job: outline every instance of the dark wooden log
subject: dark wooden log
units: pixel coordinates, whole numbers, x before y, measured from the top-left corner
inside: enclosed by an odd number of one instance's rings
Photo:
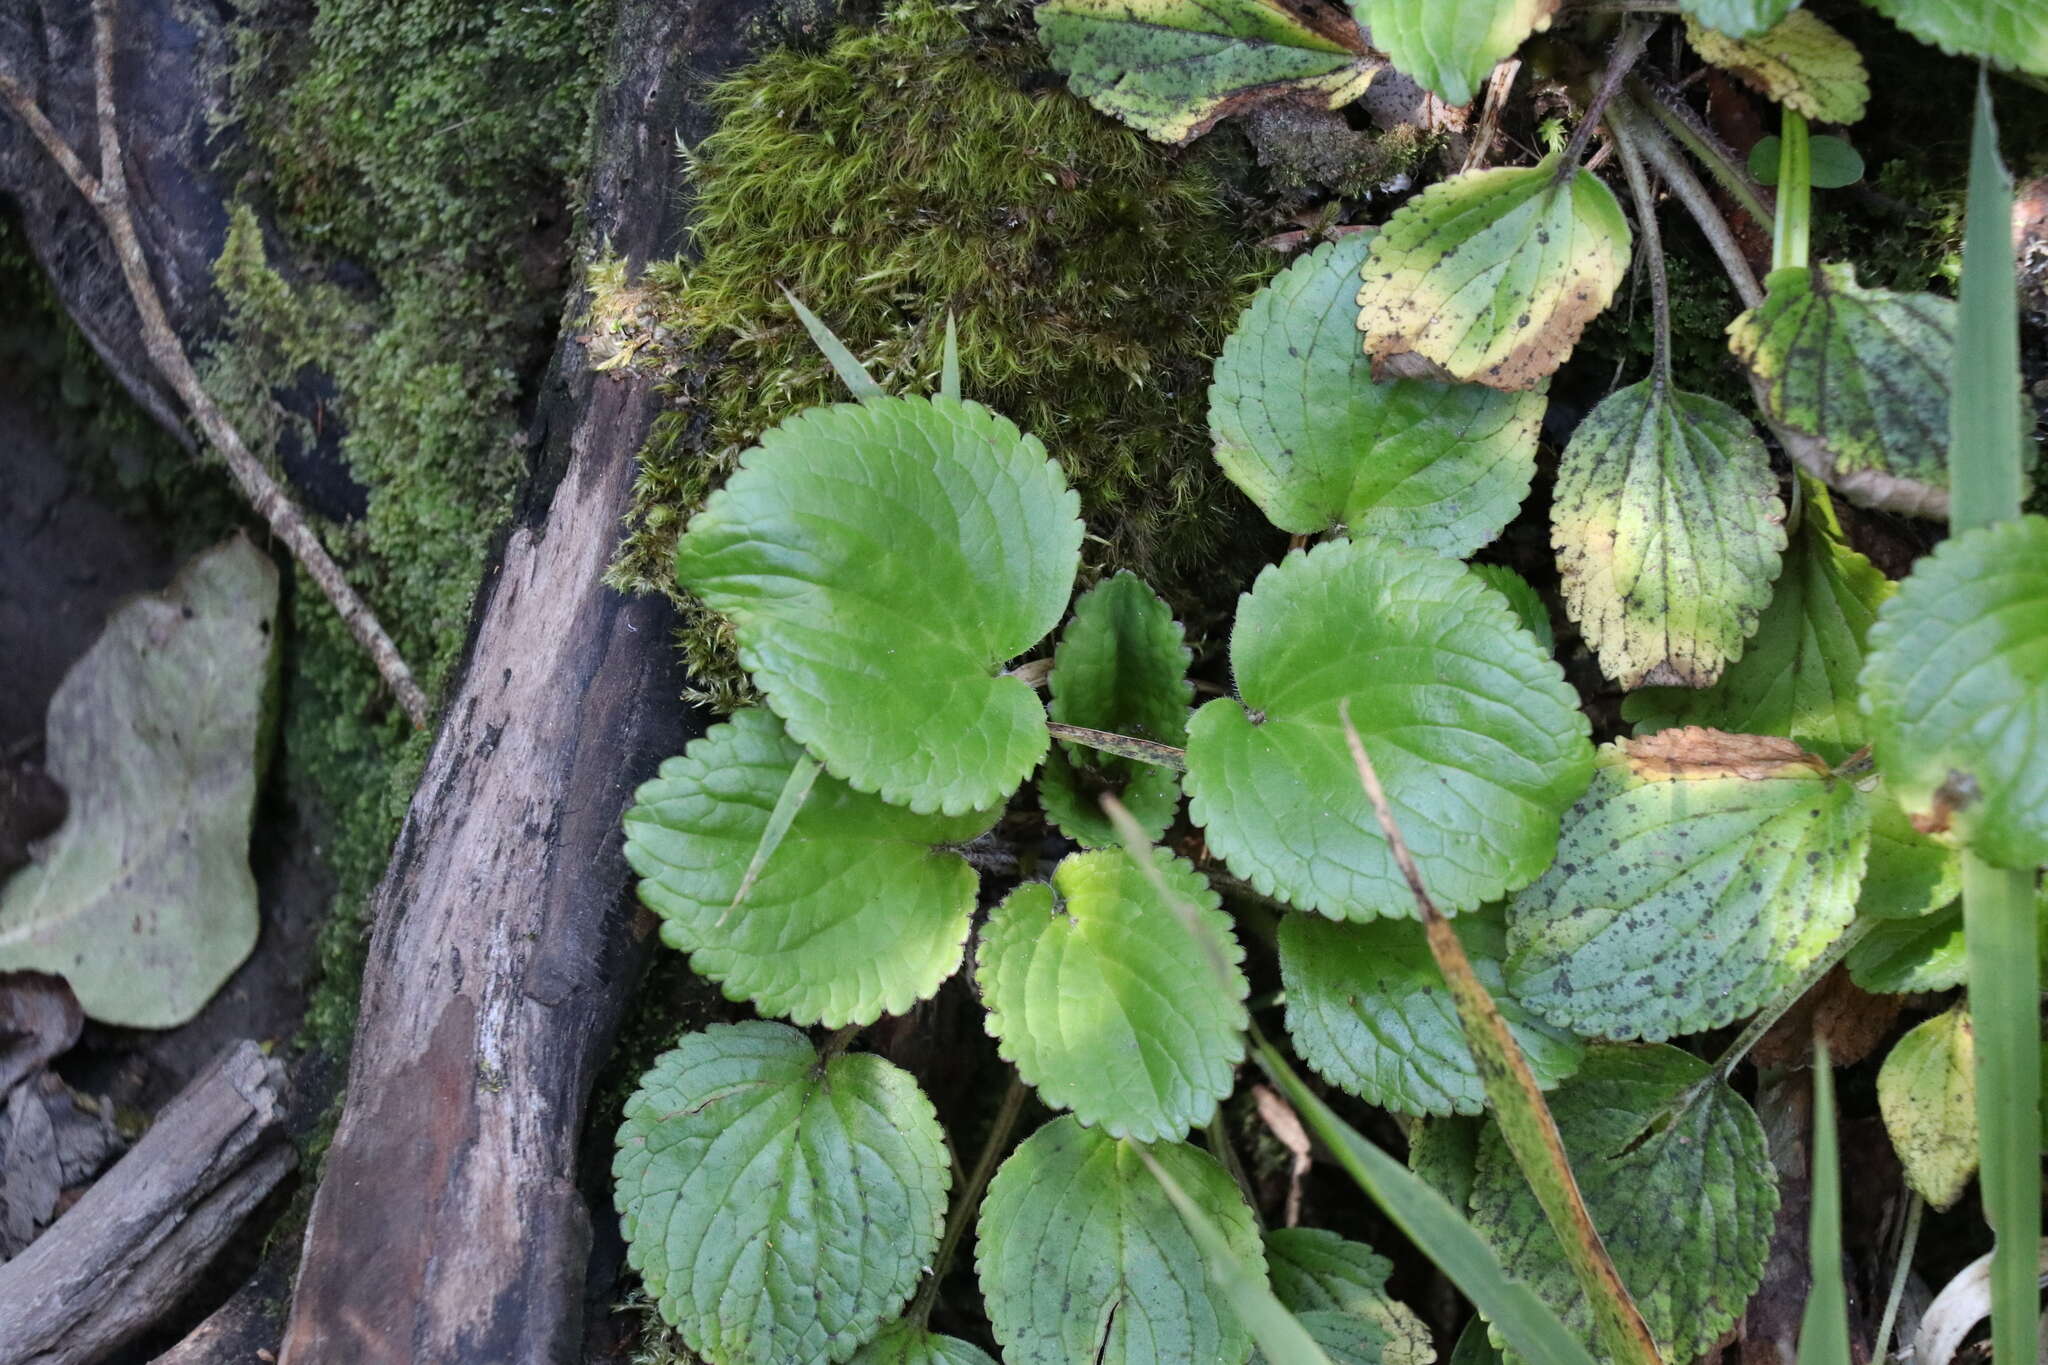
[[[94,1361],[154,1324],[176,1305],[255,1206],[277,1185],[297,1159],[284,1133],[283,1065],[246,1040],[229,1049],[161,1113],[148,1133],[44,1234],[0,1269],[0,1365],[81,1365]]]
[[[572,329],[559,345],[539,426],[536,488],[480,598],[469,655],[375,903],[375,921],[345,1108],[314,1199],[281,1357],[289,1365],[391,1361],[480,1362],[571,1361],[579,1354],[591,1216],[574,1176],[586,1101],[641,963],[650,925],[633,905],[618,820],[636,785],[688,738],[664,603],[618,597],[601,583],[629,497],[637,452],[660,405],[649,377],[622,370],[596,375]],[[705,118],[690,93],[738,61],[765,0],[627,0],[613,38],[586,220],[590,239],[625,257],[631,270],[677,246],[682,197],[675,136],[701,136]]]

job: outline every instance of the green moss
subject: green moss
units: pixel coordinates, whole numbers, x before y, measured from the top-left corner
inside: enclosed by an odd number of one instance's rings
[[[610,308],[614,320],[647,305],[669,341],[645,339],[633,362],[673,368],[672,403],[645,450],[629,538],[614,571],[618,584],[674,595],[686,612],[686,662],[704,696],[729,706],[745,687],[722,630],[679,594],[671,569],[675,541],[688,515],[764,428],[806,406],[843,396],[781,296],[786,286],[825,320],[890,391],[925,392],[934,386],[947,310],[957,316],[966,389],[1041,438],[1082,493],[1092,568],[1134,567],[1189,612],[1233,574],[1231,560],[1264,525],[1221,480],[1209,456],[1205,419],[1209,363],[1269,261],[1238,241],[1216,179],[1198,163],[1157,148],[1047,83],[1042,51],[1015,32],[976,32],[953,6],[907,0],[871,29],[844,31],[823,52],[778,51],[717,86],[709,96],[722,118],[716,131],[690,151],[697,262],[650,269],[630,307]]]

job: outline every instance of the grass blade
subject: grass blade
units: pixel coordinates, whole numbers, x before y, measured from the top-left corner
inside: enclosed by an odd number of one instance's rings
[[[1531,1365],[1594,1365],[1594,1359],[1548,1306],[1525,1285],[1510,1278],[1493,1251],[1457,1209],[1432,1187],[1344,1122],[1298,1076],[1275,1049],[1255,1032],[1254,1053],[1263,1070],[1356,1182],[1393,1222],[1467,1297],[1515,1352]]]
[[[1230,1305],[1267,1360],[1302,1365],[1332,1365],[1328,1356],[1300,1323],[1274,1296],[1263,1274],[1255,1272],[1234,1256],[1221,1232],[1142,1146],[1136,1152],[1173,1204],[1202,1250],[1209,1277]]]
[[[798,759],[784,785],[732,900],[719,919],[719,924],[745,901],[769,859],[773,856],[811,792],[821,767],[807,755]]]
[[[1851,1365],[1841,1247],[1840,1179],[1832,1071],[1824,1038],[1815,1037],[1811,1195],[1809,1226],[1810,1288],[1803,1314],[1798,1347],[1799,1365]]]
[[[884,396],[884,392],[851,351],[822,321],[785,288],[782,292],[816,346],[854,398],[863,401]]]
[[[962,399],[962,386],[956,319],[949,309],[947,316],[940,383],[941,396],[955,400]]]
[[[1971,1012],[1977,1033],[1977,1101],[1982,1143],[1981,1186],[1986,1216],[1996,1233],[1992,1270],[1994,1355],[2001,1361],[2034,1361],[2039,1349],[2037,1249],[2041,1231],[2038,917],[2034,901],[2034,872],[1995,867],[1964,851],[1964,915]],[[1961,531],[2018,516],[2023,486],[2017,339],[2017,294],[2010,240],[2012,181],[1999,160],[1988,83],[1980,72],[1973,138],[1951,399],[1950,466],[1952,528]]]
[[[1429,896],[1345,703],[1340,705],[1346,738],[1363,785],[1396,860],[1415,898],[1432,954],[1444,976],[1501,1134],[1537,1198],[1589,1303],[1599,1337],[1612,1360],[1640,1365],[1660,1365],[1657,1345],[1612,1261],[1586,1207],[1549,1108],[1520,1049],[1485,985],[1479,980],[1454,930]]]

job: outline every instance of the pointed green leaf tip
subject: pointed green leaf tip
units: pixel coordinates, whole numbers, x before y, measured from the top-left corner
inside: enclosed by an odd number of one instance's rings
[[[1065,1116],[1046,1124],[1010,1154],[991,1182],[977,1222],[977,1271],[994,1333],[1007,1365],[1069,1365],[1076,1361],[1118,1362],[1122,1365],[1182,1365],[1191,1361],[1246,1361],[1251,1338],[1209,1283],[1206,1257],[1157,1180],[1143,1167],[1138,1148]],[[1253,1216],[1230,1176],[1206,1153],[1184,1144],[1163,1144],[1144,1149],[1221,1231],[1235,1260],[1261,1273],[1265,1260]]]
[[[1591,1217],[1668,1361],[1691,1361],[1707,1350],[1736,1319],[1761,1280],[1779,1195],[1761,1124],[1744,1100],[1710,1076],[1706,1064],[1674,1048],[1605,1046],[1591,1050],[1580,1073],[1552,1094],[1551,1107]],[[1593,1331],[1586,1301],[1542,1212],[1497,1128],[1490,1125],[1481,1141],[1471,1220],[1516,1278],[1526,1283],[1585,1340]],[[1667,1126],[1651,1133],[1647,1125],[1683,1092],[1706,1082]]]
[[[1384,1109],[1412,1115],[1479,1114],[1485,1106],[1485,1092],[1452,999],[1420,928],[1411,920],[1389,919],[1361,924],[1336,924],[1315,915],[1290,915],[1284,918],[1278,935],[1288,1034],[1305,1062],[1327,1081]],[[1577,1068],[1582,1050],[1574,1037],[1542,1021],[1507,993],[1502,969],[1507,935],[1499,913],[1483,911],[1458,917],[1455,925],[1477,975],[1495,999],[1540,1086],[1548,1089]]]
[[[1210,944],[1202,945],[1139,867],[1121,849],[1074,854],[1057,865],[1050,884],[1033,882],[1016,889],[988,918],[977,956],[977,979],[989,1013],[986,1027],[1021,1074],[1049,1105],[1071,1108],[1082,1122],[1137,1141],[1175,1139],[1211,1120],[1218,1102],[1230,1093],[1244,1046],[1246,980],[1236,965],[1244,957],[1216,895],[1192,866],[1162,850],[1151,850],[1168,888],[1178,900],[1192,907]],[[1223,991],[1206,966],[1217,955],[1230,965],[1231,990]]]
[[[1192,817],[1227,864],[1263,892],[1344,920],[1413,915],[1413,897],[1393,861],[1346,746],[1339,704],[1347,702],[1429,889],[1448,913],[1470,909],[1534,878],[1551,859],[1560,816],[1591,774],[1588,724],[1558,666],[1520,624],[1502,596],[1456,562],[1396,544],[1337,541],[1296,552],[1264,571],[1239,605],[1230,654],[1239,696],[1208,702],[1190,724],[1186,781]]]
[[[1745,38],[1772,28],[1798,7],[1800,0],[1680,0],[1680,8],[1689,18],[1734,38]]]
[[[1880,1111],[1910,1187],[1936,1209],[1947,1210],[1960,1199],[1978,1166],[1980,1147],[1977,1107],[1974,1033],[1968,1012],[1960,1003],[1943,1014],[1918,1025],[1897,1042],[1881,1067],[1877,1083]]]
[[[1281,1303],[1307,1321],[1314,1314],[1369,1322],[1382,1340],[1375,1361],[1390,1365],[1431,1365],[1436,1356],[1430,1332],[1411,1309],[1391,1297],[1386,1288],[1393,1265],[1369,1247],[1326,1230],[1295,1227],[1271,1230],[1264,1239],[1272,1288]]]
[[[1375,236],[1363,272],[1359,325],[1374,374],[1446,377],[1508,390],[1530,390],[1567,358],[1585,326],[1607,306],[1627,267],[1632,236],[1613,193],[1591,173],[1581,170],[1562,177],[1556,154],[1534,167],[1467,172],[1439,183],[1405,204]]]
[[[1914,36],[1951,54],[1986,58],[1994,64],[2048,77],[2048,9],[2035,0],[1866,0],[1874,8]]]
[[[1222,117],[1274,99],[1307,99],[1333,109],[1362,95],[1377,68],[1355,24],[1332,7],[1291,5],[1277,0],[1048,0],[1035,8],[1039,32],[1053,63],[1075,94],[1160,141],[1182,144],[1204,133]]]
[[[2028,516],[1954,536],[1917,564],[1872,627],[1862,686],[1877,763],[1895,797],[1923,829],[1952,829],[1980,858],[2003,867],[2030,868],[2048,861],[2048,518]]]
[[[32,863],[8,881],[0,898],[0,969],[29,969],[64,976],[88,1017],[124,1027],[170,1028],[191,1020],[248,956],[260,929],[257,889],[248,861],[268,684],[276,652],[277,571],[267,555],[238,535],[191,560],[162,595],[138,597],[117,608],[99,637],[66,675],[50,702],[46,731],[50,774],[69,794],[69,816]]]
[[[1186,676],[1191,654],[1168,605],[1137,576],[1122,572],[1082,594],[1063,633],[1049,680],[1051,720],[1182,747],[1193,689]],[[1176,771],[1113,756],[1063,743],[1048,753],[1037,791],[1046,814],[1075,842],[1092,847],[1116,845],[1119,836],[1098,802],[1103,792],[1116,793],[1149,839],[1157,839],[1172,821],[1181,797]]]
[[[1590,788],[1568,818],[1550,872],[1514,899],[1509,910],[1509,983],[1523,1004],[1581,1035],[1655,1040],[1716,1027],[1755,1012],[1800,974],[1850,924],[1868,845],[1869,812],[1853,787],[1787,741],[1687,728],[1607,747]]]
[[[1784,514],[1766,449],[1742,414],[1716,400],[1683,392],[1655,377],[1617,391],[1594,408],[1577,428],[1559,464],[1551,517],[1565,604],[1609,676],[1630,690],[1647,684],[1704,687],[1716,681],[1729,661],[1739,656],[1770,598],[1785,543]]]
[[[740,711],[662,765],[658,778],[642,785],[625,817],[626,857],[640,878],[639,897],[663,920],[662,941],[691,955],[692,969],[721,985],[729,997],[802,1024],[866,1024],[929,997],[959,966],[976,901],[978,878],[962,857],[933,846],[965,842],[994,824],[995,811],[956,817],[914,814],[821,774],[741,905],[733,906],[734,893],[791,770],[805,756],[770,712]]]
[[[1788,550],[1770,602],[1758,622],[1749,646],[1712,687],[1703,689],[1651,687],[1627,697],[1622,712],[1641,735],[1680,725],[1698,725],[1732,732],[1790,737],[1839,762],[1864,742],[1865,723],[1860,708],[1858,682],[1867,631],[1894,585],[1865,558],[1846,545],[1824,490],[1816,483],[1809,485],[1803,517]]]
[[[790,733],[842,781],[914,811],[957,815],[1001,804],[1042,760],[1048,745],[1043,709],[1031,687],[999,670],[1054,628],[1066,606],[1079,560],[1078,499],[1038,442],[980,404],[939,398],[881,398],[806,411],[769,431],[692,522],[677,551],[680,582],[733,622],[742,661]]]
[[[1819,122],[1848,125],[1862,119],[1869,97],[1868,73],[1854,45],[1810,11],[1800,10],[1786,16],[1767,31],[1745,39],[1736,39],[1695,21],[1687,21],[1687,39],[1704,60],[1737,75],[1772,100]]]
[[[845,1359],[901,1309],[937,1248],[949,1184],[949,1157],[933,1108],[908,1074],[872,1054],[842,1054],[824,1062],[800,1032],[780,1024],[752,1021],[687,1034],[676,1049],[660,1057],[627,1104],[612,1173],[630,1264],[691,1349],[715,1365],[768,1365]]]
[[[1371,242],[1363,233],[1318,247],[1256,295],[1224,347],[1210,392],[1209,422],[1217,460],[1227,475],[1283,530],[1310,535],[1339,525],[1361,538],[1385,535],[1462,558],[1494,539],[1517,511],[1530,486],[1545,399],[1539,390],[1513,395],[1477,385],[1449,385],[1398,378],[1375,384],[1356,334],[1356,282]]]
[[[891,1325],[854,1355],[847,1365],[998,1365],[993,1359],[971,1343],[934,1333],[907,1319]]]
[[[1386,53],[1396,68],[1452,105],[1469,104],[1495,65],[1515,52],[1532,32],[1548,27],[1558,0],[1352,0],[1353,9],[1368,29],[1373,45]]]
[[[1731,352],[1750,370],[1761,408],[1786,434],[1789,451],[1801,465],[1860,505],[1934,518],[1947,516],[1948,376],[1954,342],[1955,303],[1932,295],[1861,288],[1852,266],[1826,265],[1775,271],[1767,278],[1765,303],[1740,315],[1729,327]]]

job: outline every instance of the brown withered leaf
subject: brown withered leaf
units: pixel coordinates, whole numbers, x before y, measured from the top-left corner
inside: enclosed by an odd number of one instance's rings
[[[1828,773],[1826,762],[1790,740],[1778,737],[1736,734],[1705,727],[1685,726],[1623,741],[1632,776],[1645,781],[1696,780],[1730,777],[1760,780]]]

